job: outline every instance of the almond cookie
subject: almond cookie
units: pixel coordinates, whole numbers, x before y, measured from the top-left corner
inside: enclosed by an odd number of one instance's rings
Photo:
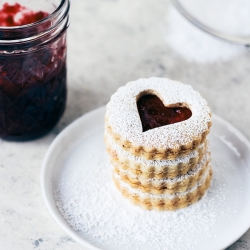
[[[139,156],[147,160],[162,159],[174,159],[181,156],[187,155],[198,148],[205,140],[211,125],[211,112],[206,102],[191,86],[183,84],[179,82],[163,78],[151,78],[147,79],[141,79],[131,82],[120,88],[116,93],[112,95],[110,102],[108,103],[105,118],[105,129],[117,143],[125,150],[136,156]]]
[[[196,166],[195,168],[187,172],[187,174],[182,175],[172,178],[159,179],[149,178],[145,178],[139,175],[134,175],[129,172],[119,168],[119,164],[113,163],[115,173],[120,176],[120,179],[128,184],[133,188],[138,189],[143,192],[154,194],[171,194],[179,192],[183,192],[195,186],[202,178],[207,169],[210,162],[210,152],[207,150],[202,159]]]
[[[197,150],[193,150],[189,155],[179,157],[173,160],[146,160],[139,156],[133,156],[130,152],[125,150],[113,140],[109,134],[105,132],[105,142],[107,151],[111,158],[111,160],[114,164],[119,165],[119,168],[132,174],[137,175],[145,179],[146,178],[162,179],[165,178],[173,178],[179,175],[184,175],[190,170],[196,167],[197,163],[200,161],[203,156],[207,146],[207,140],[199,146]]]
[[[122,194],[126,198],[134,204],[146,209],[150,210],[154,209],[159,210],[174,210],[186,207],[192,204],[201,199],[205,192],[209,188],[212,175],[212,170],[209,166],[203,177],[200,181],[198,181],[194,187],[185,191],[186,192],[180,192],[172,194],[156,194],[146,193],[139,190],[133,188],[126,183],[121,180],[119,175],[114,174],[113,179],[117,188]]]

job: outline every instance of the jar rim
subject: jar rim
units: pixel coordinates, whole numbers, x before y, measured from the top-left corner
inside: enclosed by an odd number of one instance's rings
[[[54,11],[44,18],[38,21],[28,24],[17,26],[5,27],[7,26],[0,26],[0,31],[9,31],[17,29],[21,30],[22,29],[30,28],[35,26],[40,25],[52,19],[58,15],[65,5],[66,4],[70,1],[68,0],[61,0],[60,4],[59,5]]]

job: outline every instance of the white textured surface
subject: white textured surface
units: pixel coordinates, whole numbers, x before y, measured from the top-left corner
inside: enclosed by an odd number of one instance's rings
[[[244,47],[235,45],[218,40],[220,39],[215,39],[210,35],[198,29],[192,24],[189,22],[172,6],[169,11],[169,25],[167,29],[166,42],[179,54],[188,61],[192,62],[201,63],[213,63],[217,61],[227,61],[232,60],[240,55],[244,52]],[[231,31],[231,27],[229,26],[228,30]],[[201,6],[203,1],[199,1]],[[204,7],[202,12],[205,12]],[[216,22],[214,19],[214,25]]]
[[[40,169],[44,155],[53,139],[65,126],[84,113],[106,103],[117,88],[129,81],[144,77],[158,76],[176,79],[190,84],[206,98],[213,112],[225,118],[238,128],[250,139],[250,105],[248,105],[250,89],[250,54],[246,51],[226,62],[215,62],[211,64],[193,64],[186,61],[170,48],[165,41],[167,25],[168,1],[164,0],[157,1],[153,0],[98,0],[94,1],[78,0],[72,0],[71,19],[72,19],[68,39],[69,46],[68,61],[68,102],[66,111],[63,118],[54,130],[44,138],[35,141],[23,143],[14,143],[1,141],[0,146],[0,237],[0,250],[27,250],[31,249],[40,250],[86,250],[70,239],[56,223],[46,208],[41,194],[40,183]],[[245,250],[250,249],[250,230],[235,243],[227,250]]]

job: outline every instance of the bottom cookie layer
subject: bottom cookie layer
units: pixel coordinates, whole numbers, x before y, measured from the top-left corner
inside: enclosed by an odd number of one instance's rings
[[[204,175],[204,179],[198,182],[196,186],[190,189],[185,192],[181,192],[169,195],[169,194],[156,195],[148,193],[144,193],[138,190],[131,187],[127,184],[122,181],[118,175],[114,174],[113,179],[117,188],[122,194],[125,197],[131,201],[134,204],[148,210],[174,210],[186,207],[192,204],[201,199],[207,189],[209,188],[212,176],[212,169],[213,168],[209,167],[206,174]]]

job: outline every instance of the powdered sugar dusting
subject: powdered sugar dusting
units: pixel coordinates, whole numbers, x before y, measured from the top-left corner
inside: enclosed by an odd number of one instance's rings
[[[148,167],[155,166],[153,167],[159,168],[167,166],[176,166],[180,163],[182,163],[187,164],[190,160],[190,159],[198,157],[198,150],[204,147],[206,143],[201,144],[198,148],[197,150],[191,151],[191,153],[185,156],[177,157],[176,159],[172,160],[146,160],[143,158],[139,156],[132,155],[131,153],[127,151],[122,149],[112,138],[106,131],[105,133],[105,137],[108,145],[111,146],[111,150],[114,150],[120,157],[121,155],[123,159],[126,159],[132,162],[136,162],[138,165]]]
[[[209,108],[206,101],[201,97],[199,93],[193,90],[191,86],[183,84],[179,82],[163,78],[157,78],[153,77],[148,79],[140,79],[134,82],[130,82],[124,86],[118,89],[116,93],[112,95],[111,99],[107,106],[106,117],[108,126],[111,126],[113,132],[120,135],[122,140],[129,141],[134,145],[153,149],[154,148],[162,149],[171,148],[178,148],[182,145],[192,143],[194,137],[199,137],[208,130],[208,125],[211,121]],[[163,102],[165,106],[181,103],[186,105],[192,112],[192,116],[187,120],[177,123],[149,130],[145,132],[142,132],[142,127],[136,104],[137,100],[144,93],[149,93],[157,95]]]

